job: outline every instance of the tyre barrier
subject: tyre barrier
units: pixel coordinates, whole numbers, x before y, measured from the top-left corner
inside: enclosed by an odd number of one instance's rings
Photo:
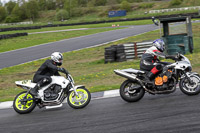
[[[25,30],[36,29],[40,29],[43,27],[39,26],[31,26],[29,27],[14,27],[6,28],[2,28],[1,27],[0,32],[12,31],[19,30]]]
[[[129,43],[117,45],[113,45],[109,47],[105,48],[105,52],[104,55],[105,59],[105,63],[112,62],[121,62],[135,59],[136,58],[140,58],[145,51],[150,47],[152,46],[152,42],[154,41],[149,41],[147,42],[141,42]]]
[[[28,36],[28,33],[17,33],[13,34],[8,34],[0,35],[0,40],[5,39],[7,39],[15,37],[24,36]]]

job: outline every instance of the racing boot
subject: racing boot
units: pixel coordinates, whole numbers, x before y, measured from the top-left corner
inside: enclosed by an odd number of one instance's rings
[[[150,71],[151,72],[148,72],[147,76],[150,82],[152,80],[155,75],[155,74]]]
[[[147,77],[150,79],[148,80],[152,80],[155,76],[156,74],[162,70],[162,65],[158,65],[154,67],[147,75]]]
[[[38,94],[38,92],[40,85],[38,84],[37,83],[35,87],[31,89],[30,93],[35,96],[39,95]]]

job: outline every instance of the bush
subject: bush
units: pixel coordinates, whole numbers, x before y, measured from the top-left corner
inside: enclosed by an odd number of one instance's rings
[[[143,3],[139,5],[139,8],[144,8],[142,9],[148,8],[152,8],[154,5],[154,3]]]
[[[98,13],[99,18],[100,17],[103,17],[108,16],[108,11],[102,11]]]
[[[108,11],[119,10],[120,8],[120,6],[118,5],[111,5],[113,6],[109,6]]]
[[[125,0],[123,1],[122,1],[121,5],[121,9],[128,11],[127,12],[131,10],[131,8],[130,3]]]
[[[88,14],[97,12],[97,9],[94,7],[89,7],[85,8],[82,8],[81,10],[82,14]]]
[[[14,23],[22,21],[21,20],[19,16],[14,15],[10,15],[6,17],[5,22],[8,23]]]
[[[61,21],[65,20],[69,18],[69,14],[66,10],[62,9],[60,10],[56,13],[56,19],[60,21]]]
[[[79,8],[75,8],[71,10],[71,17],[79,17],[83,15],[84,15],[82,11],[83,10]]]
[[[181,4],[182,2],[182,0],[171,0],[170,2],[170,6],[176,6]]]

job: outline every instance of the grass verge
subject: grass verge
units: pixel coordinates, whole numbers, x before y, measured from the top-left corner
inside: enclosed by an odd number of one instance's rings
[[[152,20],[139,20],[137,21],[132,21],[116,22],[108,23],[94,24],[82,25],[68,26],[52,27],[38,29],[26,30],[18,30],[14,31],[0,32],[0,36],[2,34],[7,34],[20,33],[24,32],[31,33],[35,32],[50,31],[60,30],[71,29],[86,28],[96,28],[107,27],[111,27],[113,24],[117,25],[119,24],[120,26],[135,25],[140,25],[153,24]],[[20,27],[32,26],[34,25],[20,25],[19,28]],[[60,22],[60,24],[64,23],[65,22]],[[2,27],[0,27],[0,28],[4,28]],[[14,27],[19,27],[17,26]],[[12,27],[11,25],[10,27]]]

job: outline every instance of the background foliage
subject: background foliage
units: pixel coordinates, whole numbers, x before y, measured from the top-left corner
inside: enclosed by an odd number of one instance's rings
[[[19,0],[15,1],[11,0],[6,3],[0,3],[0,23],[10,23],[14,22],[27,21],[31,20],[35,22],[45,21],[49,22],[50,21],[63,20],[59,18],[63,18],[66,20],[72,19],[75,20],[79,18],[79,17],[83,18],[84,17],[88,20],[92,18],[98,21],[98,19],[103,19],[108,16],[108,11],[115,10],[127,10],[129,17],[140,16],[145,15],[143,14],[149,10],[160,9],[179,7],[200,6],[200,1],[198,0],[141,0]]]

